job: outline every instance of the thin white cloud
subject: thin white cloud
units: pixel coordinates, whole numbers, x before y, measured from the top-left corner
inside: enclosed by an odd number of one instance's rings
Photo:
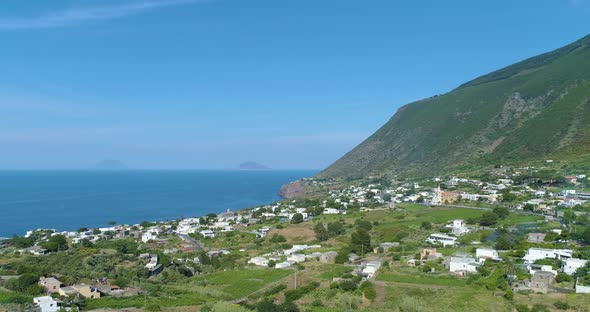
[[[61,27],[80,24],[87,21],[111,19],[140,14],[147,11],[161,8],[188,4],[197,2],[203,0],[146,0],[131,2],[127,1],[118,5],[95,7],[90,7],[70,8],[31,18],[11,19],[0,19],[0,30],[10,30],[37,29]]]

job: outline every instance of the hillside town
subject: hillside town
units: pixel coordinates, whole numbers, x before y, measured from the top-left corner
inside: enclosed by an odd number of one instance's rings
[[[577,294],[590,297],[590,274],[589,179],[582,173],[560,176],[531,168],[496,168],[479,179],[454,176],[415,180],[374,178],[343,183],[335,180],[304,179],[303,183],[314,192],[308,197],[295,198],[253,208],[168,221],[144,222],[130,225],[111,223],[106,227],[62,231],[54,229],[38,229],[0,242],[0,287],[29,295],[15,298],[5,306],[45,312],[102,307],[97,303],[130,298],[148,301],[148,296],[162,296],[149,288],[162,283],[200,281],[204,283],[212,276],[233,270],[252,271],[275,271],[279,274],[303,274],[311,267],[321,270],[340,265],[345,274],[330,276],[326,286],[346,294],[348,288],[362,289],[361,296],[374,297],[375,286],[390,278],[396,280],[413,275],[451,283],[470,283],[501,295],[510,303],[523,294]],[[28,266],[64,254],[80,254],[93,250],[85,259],[98,268],[107,257],[110,269],[81,275],[70,270],[37,270]],[[252,298],[235,298],[240,302],[249,302]],[[273,286],[271,282],[260,289]]]

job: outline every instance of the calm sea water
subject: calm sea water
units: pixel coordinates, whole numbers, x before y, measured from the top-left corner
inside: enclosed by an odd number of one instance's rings
[[[222,212],[229,208],[233,210],[269,203],[280,199],[277,193],[281,185],[302,178],[314,175],[316,171],[108,171],[8,171],[0,173],[0,236],[8,237],[14,234],[22,235],[27,230],[39,228],[54,228],[60,230],[75,230],[81,227],[107,227],[110,220],[120,223],[138,223],[142,221],[168,220],[183,217],[200,216],[210,212]]]

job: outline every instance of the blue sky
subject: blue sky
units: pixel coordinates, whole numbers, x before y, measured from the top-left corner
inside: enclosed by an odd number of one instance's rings
[[[275,168],[324,168],[366,138],[388,120],[398,107],[412,101],[449,91],[463,82],[528,57],[563,46],[590,33],[590,0],[454,1],[240,0],[2,0],[0,7],[0,169],[83,169],[105,158],[119,159],[133,168],[173,169],[194,168],[229,168],[249,159]]]

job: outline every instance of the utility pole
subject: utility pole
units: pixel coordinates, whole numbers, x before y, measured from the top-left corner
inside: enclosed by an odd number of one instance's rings
[[[296,267],[294,277],[294,289],[297,289],[297,276],[298,270]]]

